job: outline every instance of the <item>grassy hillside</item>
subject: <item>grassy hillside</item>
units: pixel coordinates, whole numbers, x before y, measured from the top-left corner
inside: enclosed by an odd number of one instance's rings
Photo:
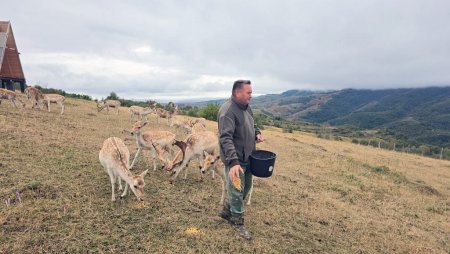
[[[309,92],[292,90],[278,95],[271,95],[255,98],[255,106],[270,114],[292,120],[301,121],[307,121],[315,123],[328,123],[336,126],[349,125],[362,129],[386,129],[398,135],[402,135],[416,142],[448,147],[450,146],[450,87],[429,87],[431,88],[374,90],[362,90],[348,89],[331,92]]]
[[[232,228],[216,216],[221,192],[220,182],[209,177],[200,183],[197,162],[192,163],[186,181],[180,176],[174,186],[168,183],[168,175],[160,170],[149,172],[146,178],[146,198],[143,206],[131,195],[112,204],[109,179],[98,161],[98,153],[104,140],[112,135],[124,139],[133,157],[136,150],[134,141],[122,131],[132,126],[128,109],[122,108],[120,114],[96,112],[95,102],[67,98],[66,113],[60,116],[57,109],[49,113],[30,109],[30,102],[25,109],[15,109],[5,100],[0,107],[0,253],[39,253],[43,252],[100,253],[134,252],[141,253],[337,253],[450,253],[450,162],[361,146],[352,143],[319,139],[304,133],[282,133],[279,129],[269,128],[263,131],[267,140],[258,147],[271,150],[278,154],[273,177],[266,179],[255,179],[252,204],[246,207],[246,223],[255,240],[247,242],[237,236]],[[151,166],[148,152],[143,154],[133,171],[139,173]],[[149,129],[170,129],[165,122],[158,126],[152,117]],[[182,131],[172,129],[181,140],[186,134]],[[209,129],[215,130],[216,124],[210,121]]]

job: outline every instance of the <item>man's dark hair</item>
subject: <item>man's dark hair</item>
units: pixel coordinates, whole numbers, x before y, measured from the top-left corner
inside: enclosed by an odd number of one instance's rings
[[[240,89],[245,85],[251,85],[251,81],[249,80],[238,80],[234,82],[232,92],[233,95],[236,93],[234,92]]]

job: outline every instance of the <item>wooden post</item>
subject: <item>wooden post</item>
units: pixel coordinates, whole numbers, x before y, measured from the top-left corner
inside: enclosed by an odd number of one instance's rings
[[[396,149],[396,143],[394,143],[394,146],[393,151],[397,150]]]
[[[370,143],[371,139],[370,141],[369,139],[367,147],[368,146],[370,146]]]
[[[379,141],[378,146],[379,150],[381,147],[381,141]]]
[[[443,148],[442,146],[440,156],[440,160],[442,160],[443,152]]]

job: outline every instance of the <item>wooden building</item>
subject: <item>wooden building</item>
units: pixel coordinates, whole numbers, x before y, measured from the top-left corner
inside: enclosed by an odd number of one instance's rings
[[[14,84],[18,82],[23,93],[26,86],[26,82],[20,59],[18,50],[13,33],[10,21],[0,21],[0,70],[1,88],[6,88],[10,90],[14,90]]]

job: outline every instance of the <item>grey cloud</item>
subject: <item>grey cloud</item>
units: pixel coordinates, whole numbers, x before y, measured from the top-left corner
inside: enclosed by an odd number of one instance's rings
[[[45,82],[52,86],[64,89],[69,88],[96,94],[108,88],[136,96],[136,89],[145,93],[174,94],[187,91],[197,94],[216,91],[223,93],[228,92],[234,78],[250,78],[253,82],[255,92],[262,93],[280,92],[289,89],[319,89],[415,87],[431,85],[449,85],[450,46],[450,2],[442,0],[420,1],[355,0],[337,1],[326,0],[306,1],[137,1],[130,2],[118,1],[50,1],[43,5],[34,1],[6,2],[1,9],[11,9],[7,18],[11,20],[29,83]],[[25,61],[30,54],[51,53],[90,54],[108,59],[125,60],[133,64],[175,71],[164,74],[144,72],[134,75],[126,75],[120,79],[92,73],[74,74],[70,69],[72,65],[62,66],[44,62],[38,64]],[[130,50],[145,46],[151,47],[151,53],[139,53]],[[201,80],[202,76],[228,77],[224,79]]]

